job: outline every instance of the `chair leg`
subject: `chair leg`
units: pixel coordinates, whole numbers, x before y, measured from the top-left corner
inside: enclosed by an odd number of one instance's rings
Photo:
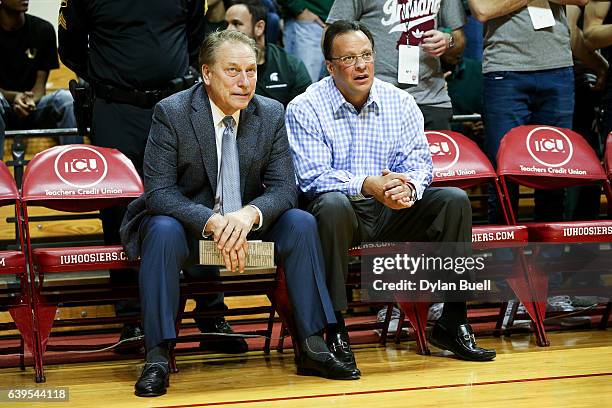
[[[276,310],[288,331],[291,336],[294,350],[295,357],[298,358],[300,351],[298,345],[297,328],[293,316],[292,307],[289,300],[284,273],[284,269],[281,267],[277,267],[277,281],[273,292],[267,296],[273,296],[270,300],[275,306]]]
[[[403,310],[401,308],[400,310],[400,314],[397,328],[394,341],[396,342],[394,343],[400,345],[401,341],[401,337],[404,323],[406,316]]]
[[[177,339],[178,339],[180,330],[182,323],[182,317],[186,304],[187,299],[182,297],[181,297],[179,305],[179,309],[176,320],[175,325],[175,330]],[[174,373],[178,373],[179,371],[176,361],[175,343],[174,344],[169,345],[169,366],[170,372]]]
[[[283,353],[284,349],[284,343],[285,337],[287,333],[287,330],[284,324],[284,322],[281,322],[280,332],[279,333],[279,337],[276,349],[278,353]]]
[[[506,329],[507,329],[505,334],[510,335],[511,335],[511,329],[514,323],[515,317],[518,311],[519,305],[520,307],[520,303],[517,299],[517,301],[515,301],[511,307],[510,314],[506,325]]]
[[[36,328],[35,333],[35,341],[37,350],[34,352],[35,356],[36,383],[46,382],[46,378],[44,374],[44,355],[57,309],[56,305],[47,306],[47,305],[36,304],[34,308],[35,314],[35,324]]]
[[[500,337],[501,335],[502,328],[506,310],[508,305],[508,302],[503,302],[500,307],[496,324],[493,334],[494,337]]]
[[[400,302],[399,305],[401,310],[403,310],[415,331],[417,346],[417,353],[424,355],[431,355],[428,345],[426,334],[427,315],[429,308],[429,303],[425,302]]]
[[[538,346],[545,347],[550,345],[544,326],[544,321],[546,310],[546,301],[548,290],[548,279],[547,275],[534,266],[529,267],[523,253],[518,253],[518,264],[516,265],[512,275],[506,279],[519,301],[523,303],[528,314],[532,320],[535,328],[536,342]]]
[[[21,335],[20,338],[20,344],[19,348],[20,352],[20,360],[19,365],[20,363],[20,369],[23,371],[25,371],[25,347],[23,335]]]
[[[381,334],[379,342],[381,346],[386,346],[387,338],[388,333],[392,315],[394,305],[391,303],[387,304],[385,320],[383,323],[383,327],[381,331]]]
[[[264,352],[266,355],[270,353],[271,345],[271,341],[273,334],[273,329],[275,313],[275,308],[273,304],[271,306],[271,310],[266,331],[266,337],[264,345]]]
[[[42,367],[41,352],[39,337],[38,318],[33,311],[34,310],[28,302],[14,307],[9,307],[9,312],[21,336],[20,343],[20,367],[25,371],[25,349],[28,349],[32,356],[36,373],[36,382],[44,382],[44,375]]]

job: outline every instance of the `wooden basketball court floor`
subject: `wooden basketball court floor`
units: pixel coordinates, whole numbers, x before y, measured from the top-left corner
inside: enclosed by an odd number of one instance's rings
[[[16,368],[0,369],[0,388],[47,387],[69,386],[70,402],[56,402],[49,406],[92,407],[212,407],[225,406],[251,408],[304,407],[494,407],[498,406],[551,408],[572,407],[612,407],[612,331],[583,331],[550,333],[551,348],[536,348],[531,336],[522,334],[499,338],[485,337],[480,339],[480,345],[497,348],[498,356],[494,362],[478,363],[456,360],[433,348],[433,356],[420,356],[415,353],[413,342],[404,342],[400,345],[390,344],[385,348],[373,345],[356,347],[356,358],[364,376],[359,381],[335,381],[296,375],[292,352],[279,353],[273,350],[268,357],[256,350],[244,356],[212,355],[179,358],[178,364],[180,372],[171,376],[171,384],[167,395],[149,400],[133,396],[133,386],[142,367],[142,361],[132,360],[48,366],[46,370],[47,380],[45,384],[35,384],[31,367],[24,372]],[[0,402],[1,406],[49,407],[48,403],[12,403]]]

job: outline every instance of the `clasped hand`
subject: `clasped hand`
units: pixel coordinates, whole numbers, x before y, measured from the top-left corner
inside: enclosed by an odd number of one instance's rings
[[[243,273],[246,265],[246,257],[248,246],[247,237],[258,217],[255,209],[247,206],[238,211],[223,215],[217,214],[213,215],[206,226],[206,233],[213,233],[213,239],[223,256],[225,267],[229,270],[235,272]]]
[[[364,191],[366,195],[370,195],[391,209],[402,209],[411,207],[414,203],[414,188],[405,174],[392,172],[388,169],[384,169],[380,176],[368,176],[364,182]]]
[[[23,92],[17,94],[14,99],[13,104],[13,109],[20,117],[24,118],[30,115],[36,108],[36,104],[34,98],[34,94],[31,92]]]

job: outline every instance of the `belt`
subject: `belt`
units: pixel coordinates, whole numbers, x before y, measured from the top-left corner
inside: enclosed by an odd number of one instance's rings
[[[168,86],[162,89],[151,90],[147,90],[125,89],[95,81],[94,86],[95,97],[111,102],[128,104],[143,108],[151,108],[159,101],[175,93],[188,88],[192,86],[196,80],[195,76],[188,74],[186,76],[174,79],[170,82]]]

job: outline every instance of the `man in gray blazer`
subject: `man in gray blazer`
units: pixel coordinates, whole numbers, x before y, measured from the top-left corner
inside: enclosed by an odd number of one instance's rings
[[[274,242],[276,263],[284,265],[289,296],[293,309],[299,343],[298,374],[321,376],[334,379],[357,379],[360,374],[354,363],[341,362],[327,347],[321,336],[323,330],[336,323],[324,276],[322,253],[314,217],[296,208],[297,198],[294,169],[285,130],[283,108],[280,103],[254,94],[257,76],[255,43],[241,32],[223,31],[211,34],[202,45],[200,57],[204,82],[161,101],[156,105],[145,153],[144,172],[145,193],[130,205],[121,229],[123,243],[130,258],[141,257],[139,279],[146,347],[146,364],[134,390],[137,396],[156,396],[164,394],[168,385],[168,343],[176,338],[175,323],[179,302],[179,272],[198,262],[197,242],[204,237],[212,237],[223,254],[225,265],[230,271],[244,271],[248,237]]]

